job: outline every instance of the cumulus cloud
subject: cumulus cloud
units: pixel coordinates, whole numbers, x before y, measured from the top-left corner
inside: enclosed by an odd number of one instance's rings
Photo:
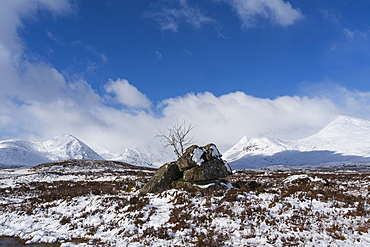
[[[252,28],[256,26],[261,20],[266,19],[270,21],[274,24],[279,26],[286,27],[294,24],[298,21],[303,18],[303,15],[299,9],[293,7],[289,2],[281,0],[226,0],[234,9],[241,20],[244,28]]]
[[[141,92],[134,86],[130,84],[127,80],[121,79],[123,80],[119,79],[115,81],[111,80],[107,83],[106,87],[106,91],[109,93],[113,94],[113,100],[119,103],[120,104],[135,108],[149,108],[151,105],[151,103],[147,96]]]
[[[158,22],[159,26],[162,31],[170,31],[177,32],[181,23],[185,23],[199,29],[202,25],[215,21],[210,17],[209,17],[198,8],[189,5],[187,0],[174,0],[172,1],[165,1],[165,4],[160,4],[156,5],[152,11],[145,13],[145,17],[153,19]]]

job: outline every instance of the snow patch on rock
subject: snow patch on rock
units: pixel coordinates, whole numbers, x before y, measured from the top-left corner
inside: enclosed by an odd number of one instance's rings
[[[202,157],[206,151],[205,149],[201,148],[195,148],[192,155],[192,159],[197,165],[201,166],[204,161],[204,159]]]

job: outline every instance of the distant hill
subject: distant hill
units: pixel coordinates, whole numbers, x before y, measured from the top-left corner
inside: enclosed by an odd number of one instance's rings
[[[156,171],[156,169],[152,168],[136,166],[123,162],[116,161],[102,160],[91,160],[75,159],[73,160],[63,160],[40,164],[34,167],[33,170],[39,172],[49,172],[53,173],[54,172],[58,174],[79,173],[84,173],[99,172],[103,171],[107,172],[112,171],[118,172],[122,172],[122,170],[127,171],[134,171],[132,170],[138,171],[142,170],[149,171]]]

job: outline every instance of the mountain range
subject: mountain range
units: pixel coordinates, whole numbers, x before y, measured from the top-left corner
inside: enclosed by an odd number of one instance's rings
[[[332,165],[345,164],[370,164],[370,121],[346,116],[339,116],[319,132],[303,139],[293,140],[284,140],[268,137],[244,137],[236,144],[224,153],[223,157],[233,169],[251,169],[272,166],[286,165],[293,166]],[[23,167],[31,167],[43,163],[61,160],[74,159],[86,159],[100,160],[104,159],[120,161],[139,166],[159,166],[174,159],[173,154],[166,151],[159,151],[154,148],[145,146],[134,148],[129,148],[119,154],[98,154],[83,142],[71,135],[63,135],[44,142],[32,142],[20,140],[10,140],[0,141],[0,168]]]
[[[244,137],[235,145],[224,153],[223,158],[227,160],[234,169],[252,168],[256,168],[279,165],[302,166],[323,165],[354,164],[363,164],[370,163],[370,121],[346,116],[339,116],[322,130],[315,134],[304,139],[292,140],[282,140],[265,137],[258,138]]]

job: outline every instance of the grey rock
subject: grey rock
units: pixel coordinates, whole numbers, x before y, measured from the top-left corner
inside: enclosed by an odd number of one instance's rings
[[[195,166],[185,171],[183,177],[184,181],[193,181],[191,182],[207,181],[216,179],[220,178],[224,178],[230,175],[231,175],[231,171],[227,168],[228,164],[225,161],[221,160],[214,160],[206,162],[205,162],[200,165]]]
[[[191,182],[206,181],[226,177],[232,174],[230,167],[226,161],[222,160],[221,155],[217,148],[215,144],[208,144],[207,146],[201,147],[194,145],[188,148],[184,154],[184,155],[180,157],[177,163],[179,167],[183,172],[183,177],[184,181],[193,181]]]
[[[182,177],[182,174],[179,169],[175,162],[170,162],[172,163],[167,163],[161,166],[150,180],[144,186],[140,191],[143,193],[159,193],[171,187],[172,183],[176,181]]]

